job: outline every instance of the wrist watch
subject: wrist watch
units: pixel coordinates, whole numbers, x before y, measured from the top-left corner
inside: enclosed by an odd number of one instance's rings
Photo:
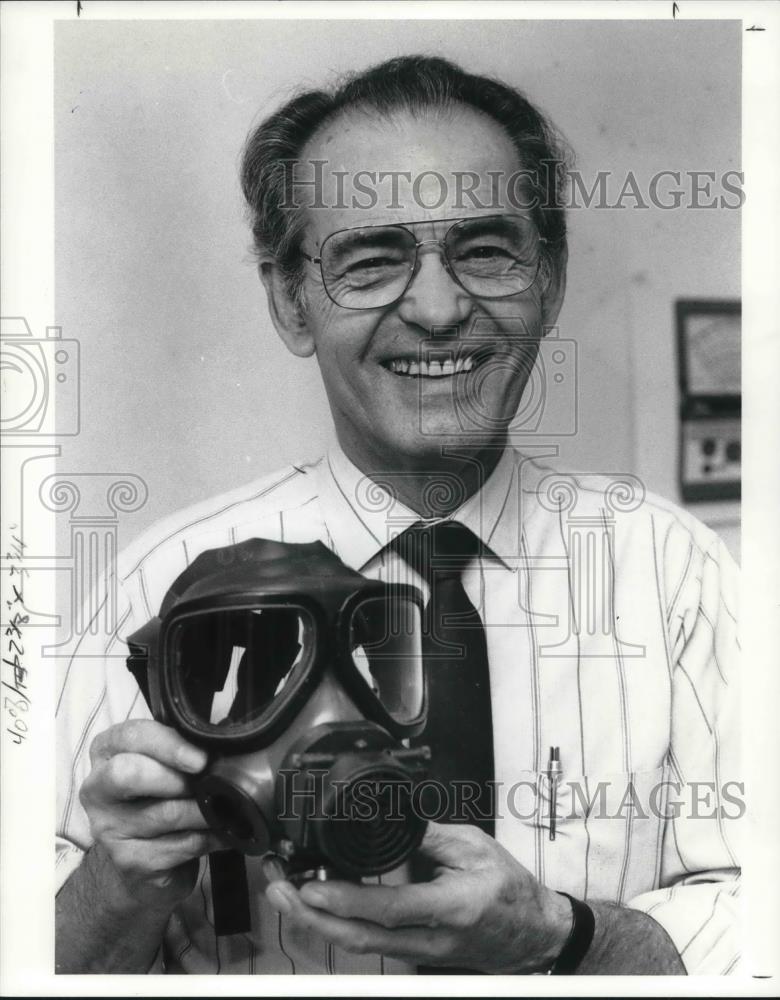
[[[546,975],[571,975],[576,971],[589,949],[592,942],[595,930],[595,917],[593,911],[585,902],[578,900],[563,891],[558,893],[569,900],[572,908],[572,925],[567,939],[560,953],[547,971]]]

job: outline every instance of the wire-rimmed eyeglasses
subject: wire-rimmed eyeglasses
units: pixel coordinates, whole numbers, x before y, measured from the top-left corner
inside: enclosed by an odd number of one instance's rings
[[[412,227],[430,225],[430,221],[362,226],[339,230],[325,237],[317,257],[300,251],[306,260],[319,265],[324,287],[330,299],[338,306],[349,309],[370,309],[391,305],[405,294],[417,271],[419,248],[430,245],[440,248],[446,269],[453,280],[469,294],[479,298],[500,299],[519,294],[532,286],[538,274],[541,255],[540,244],[547,242],[539,233],[532,219],[525,216],[504,214],[453,220],[447,219],[434,221],[452,223],[441,239],[417,240]]]

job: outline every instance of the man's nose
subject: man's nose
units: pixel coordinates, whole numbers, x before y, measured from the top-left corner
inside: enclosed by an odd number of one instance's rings
[[[447,270],[441,251],[435,247],[421,247],[419,251],[417,270],[398,306],[399,315],[405,322],[422,327],[427,333],[437,327],[458,325],[464,323],[473,309],[473,301],[470,295],[456,283]]]

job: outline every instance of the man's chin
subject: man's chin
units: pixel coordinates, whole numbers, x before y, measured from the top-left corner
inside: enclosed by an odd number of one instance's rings
[[[392,444],[388,443],[387,450],[388,459],[394,456],[408,467],[412,465],[424,471],[427,465],[432,472],[440,468],[448,453],[471,453],[496,446],[504,442],[506,437],[506,429],[500,426],[490,429],[483,427],[466,428],[449,419],[430,423],[423,428],[418,426],[393,439]]]

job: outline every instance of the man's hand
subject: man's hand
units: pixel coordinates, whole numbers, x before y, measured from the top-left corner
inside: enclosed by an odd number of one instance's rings
[[[210,833],[191,792],[190,779],[208,763],[205,751],[191,745],[171,729],[154,721],[132,720],[112,727],[97,736],[90,747],[92,770],[79,792],[90,823],[94,844],[56,896],[56,969],[68,973],[101,972],[146,973],[158,952],[172,910],[194,889],[199,856],[223,846],[215,834]]]
[[[154,721],[132,720],[110,728],[96,737],[90,748],[92,771],[82,785],[80,798],[88,817],[97,849],[114,868],[131,899],[146,906],[169,911],[192,891],[197,874],[197,858],[221,846],[217,836],[210,832],[191,791],[189,777],[202,771],[208,761],[205,751],[188,743],[172,729]]]
[[[546,970],[561,951],[571,927],[570,902],[542,885],[498,843],[475,827],[430,823],[420,849],[437,863],[434,879],[430,883],[398,886],[367,886],[335,881],[306,883],[298,892],[288,881],[273,881],[266,891],[270,904],[290,919],[317,932],[347,951],[384,954],[428,965],[464,967],[491,973],[526,973]]]

